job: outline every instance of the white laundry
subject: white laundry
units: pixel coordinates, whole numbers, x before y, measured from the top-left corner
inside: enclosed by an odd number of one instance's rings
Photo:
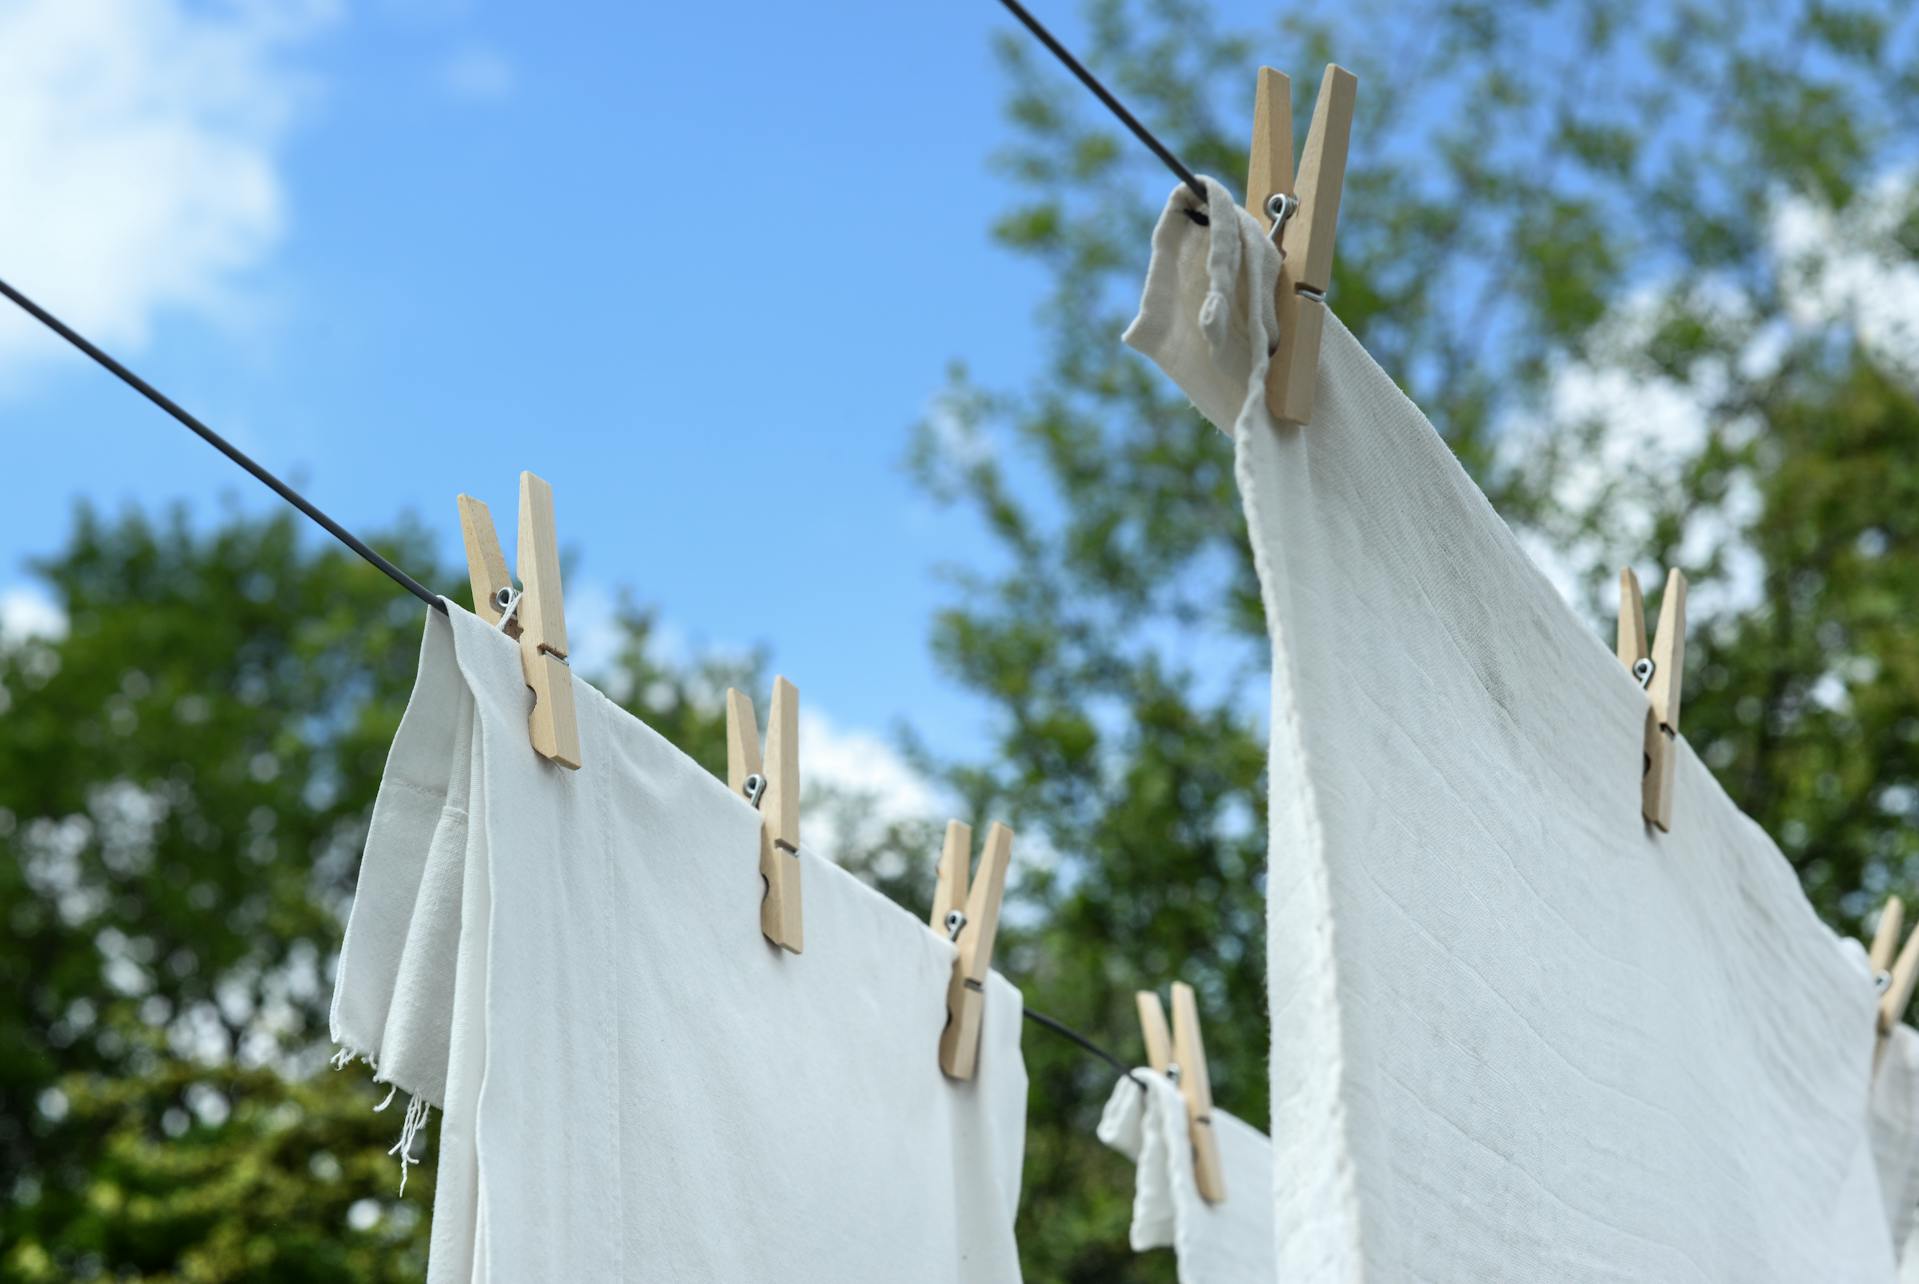
[[[788,956],[760,935],[759,812],[586,683],[574,682],[584,766],[570,773],[534,755],[517,644],[456,607],[429,615],[418,681],[387,766],[340,964],[332,1021],[335,1041],[376,1064],[378,1077],[441,1107],[429,1280],[1004,1281],[1019,1279],[1013,1231],[1023,1157],[1026,1090],[1019,993],[995,973],[989,981],[977,1077],[967,1084],[946,1079],[937,1062],[954,946],[841,870],[804,850],[805,953]]]
[[[1143,1068],[1118,1081],[1097,1127],[1099,1140],[1135,1161],[1135,1195],[1129,1240],[1135,1252],[1172,1247],[1180,1284],[1271,1284],[1275,1281],[1272,1186],[1273,1154],[1267,1135],[1215,1106],[1211,1113],[1227,1199],[1212,1205],[1199,1194],[1185,1103],[1177,1087],[1164,1076]]]
[[[1895,1267],[1865,1121],[1875,994],[1817,918],[1777,849],[1681,742],[1672,833],[1652,831],[1640,817],[1645,694],[1535,567],[1427,421],[1334,317],[1326,322],[1311,426],[1278,427],[1265,412],[1263,388],[1276,255],[1257,223],[1213,186],[1206,229],[1182,216],[1183,188],[1158,223],[1140,317],[1128,333],[1235,442],[1236,467],[1271,635],[1273,664],[1268,938],[1278,1277],[1293,1280],[1890,1280]]]
[[[1903,1024],[1896,1026],[1886,1040],[1873,1079],[1871,1097],[1872,1140],[1886,1216],[1893,1244],[1904,1247],[1905,1274],[1919,1273],[1919,1251],[1915,1251],[1915,1224],[1919,1222],[1919,1033]]]

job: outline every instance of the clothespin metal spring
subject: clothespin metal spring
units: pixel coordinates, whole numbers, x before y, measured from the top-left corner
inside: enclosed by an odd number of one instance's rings
[[[1272,220],[1268,233],[1269,239],[1280,249],[1281,261],[1286,257],[1282,239],[1286,224],[1298,211],[1300,203],[1296,196],[1283,192],[1274,192],[1266,202],[1266,212]]]

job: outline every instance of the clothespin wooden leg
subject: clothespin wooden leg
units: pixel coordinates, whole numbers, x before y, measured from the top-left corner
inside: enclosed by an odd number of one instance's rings
[[[1292,213],[1278,232],[1283,260],[1274,298],[1279,332],[1267,373],[1267,405],[1276,422],[1306,423],[1312,417],[1318,358],[1325,319],[1325,295],[1331,283],[1334,246],[1356,98],[1357,79],[1345,69],[1330,64],[1325,71],[1299,164],[1296,197],[1292,186],[1290,81],[1269,67],[1260,69],[1256,98],[1253,147],[1250,159],[1247,209],[1263,222],[1274,220],[1274,196],[1293,197]]]
[[[952,940],[960,925],[949,918],[956,911],[962,911],[967,897],[972,845],[972,827],[957,820],[951,820],[948,825],[938,867],[935,893],[928,925],[936,932]]]
[[[940,1067],[950,1078],[972,1080],[977,1062],[980,1029],[983,1021],[985,980],[990,970],[1014,833],[1002,823],[994,822],[988,830],[979,868],[966,893],[963,917],[953,937],[957,950],[947,994],[948,1021],[942,1033],[939,1050]],[[954,830],[949,825],[947,848],[951,849]]]
[[[1136,995],[1136,1005],[1140,1019],[1146,1054],[1146,1064],[1152,1069],[1164,1075],[1173,1064],[1173,1046],[1164,1010],[1157,994],[1150,991],[1138,991]]]
[[[1174,1058],[1180,1068],[1180,1090],[1186,1102],[1195,1162],[1196,1183],[1203,1198],[1212,1203],[1222,1202],[1226,1194],[1222,1166],[1212,1119],[1212,1101],[1209,1072],[1199,1022],[1195,995],[1191,987],[1177,981],[1172,988]]]
[[[1869,968],[1883,986],[1875,1013],[1875,1047],[1873,1066],[1875,1075],[1890,1036],[1903,1017],[1919,977],[1919,930],[1914,931],[1899,948],[1904,916],[1903,900],[1896,896],[1889,896],[1882,910],[1868,954]]]
[[[1890,969],[1890,981],[1881,997],[1877,1017],[1877,1031],[1882,1041],[1901,1022],[1912,999],[1916,983],[1919,983],[1919,930],[1914,930],[1906,939]],[[1875,939],[1874,954],[1879,952],[1879,941]]]
[[[1620,574],[1620,602],[1616,638],[1616,654],[1620,661],[1643,687],[1642,664],[1649,661],[1643,593],[1635,572],[1630,568],[1623,568]]]
[[[760,866],[764,887],[760,910],[762,932],[769,941],[796,955],[803,951],[803,924],[799,843],[798,695],[795,686],[780,676],[774,682],[763,768],[752,700],[734,688],[727,691],[728,785],[762,812],[760,832]]]
[[[1677,568],[1669,572],[1650,652],[1646,647],[1643,597],[1636,575],[1629,568],[1621,571],[1621,600],[1616,653],[1648,693],[1648,711],[1643,740],[1642,815],[1663,832],[1671,827],[1684,663],[1687,580]]]
[[[756,717],[750,698],[737,689],[729,688],[726,693],[728,768],[728,786],[734,792],[744,796],[757,807],[765,789]]]
[[[524,675],[536,699],[528,721],[535,750],[566,767],[577,769],[581,760],[571,672],[566,662],[568,651],[558,549],[551,488],[544,480],[529,472],[521,473],[518,564],[523,591],[517,610]]]
[[[1904,917],[1903,902],[1898,896],[1889,896],[1880,915],[1869,951],[1869,966],[1875,975],[1889,972],[1899,946]]]
[[[502,549],[487,504],[463,493],[457,501],[475,611],[486,622],[497,625],[502,615],[502,595],[511,593],[511,583]],[[517,638],[520,633],[517,617],[507,625],[508,634]]]
[[[766,867],[768,894],[762,910],[762,926],[772,940],[794,955],[803,952],[803,929],[799,823],[800,782],[798,760],[798,690],[782,676],[775,678],[769,713],[766,752],[769,768],[765,826],[768,834],[772,869]]]

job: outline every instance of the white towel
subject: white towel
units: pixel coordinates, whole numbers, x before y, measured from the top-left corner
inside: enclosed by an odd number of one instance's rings
[[[1135,1195],[1129,1241],[1136,1253],[1169,1246],[1174,1250],[1179,1284],[1272,1284],[1276,1279],[1273,1254],[1272,1146],[1258,1129],[1215,1107],[1212,1116],[1227,1198],[1220,1204],[1210,1204],[1198,1193],[1186,1107],[1177,1087],[1162,1075],[1144,1069],[1118,1081],[1096,1128],[1099,1139],[1136,1163]]]
[[[1919,1257],[1913,1250],[1915,1222],[1919,1222],[1919,1033],[1902,1023],[1888,1037],[1873,1080],[1870,1100],[1873,1148],[1892,1242],[1905,1248],[1908,1262]]]
[[[1266,332],[1236,334],[1216,317],[1259,317],[1242,296],[1271,290],[1275,258],[1257,224],[1218,193],[1207,230],[1182,217],[1177,193],[1157,227],[1141,316],[1128,335],[1235,438],[1236,465],[1273,646],[1268,948],[1279,1275],[1286,1280],[1887,1280],[1894,1267],[1865,1121],[1874,993],[1811,910],[1785,860],[1682,742],[1672,833],[1652,831],[1640,817],[1644,692],[1534,567],[1431,426],[1335,318],[1326,322],[1311,426],[1277,427],[1264,410]]]
[[[388,763],[341,957],[332,1021],[335,1041],[377,1063],[377,1076],[442,1107],[429,1280],[1016,1281],[1014,1224],[1023,1154],[1026,1077],[1020,1053],[1021,996],[997,974],[990,978],[977,1079],[948,1081],[936,1061],[954,947],[843,871],[803,851],[806,952],[794,957],[769,946],[759,933],[758,812],[657,735],[583,683],[575,682],[584,767],[568,773],[532,753],[517,645],[458,607],[429,615],[418,681]]]

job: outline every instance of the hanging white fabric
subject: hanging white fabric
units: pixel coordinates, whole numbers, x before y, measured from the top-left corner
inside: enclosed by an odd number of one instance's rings
[[[759,813],[646,726],[576,680],[583,768],[559,771],[527,747],[528,696],[515,643],[457,607],[428,615],[419,679],[387,765],[340,963],[333,1013],[334,1039],[377,1065],[377,1077],[442,1108],[428,1280],[1001,1281],[1019,1278],[1013,1231],[1023,1155],[1026,1076],[1020,1052],[1021,995],[996,974],[989,977],[978,1072],[972,1083],[947,1080],[937,1062],[954,946],[850,876],[804,851],[807,934],[804,956],[769,948],[759,929]]]
[[[1902,1250],[1902,1278],[1919,1277],[1919,1173],[1919,1033],[1901,1023],[1887,1037],[1874,1074],[1870,1099],[1872,1139],[1886,1217],[1893,1244]]]
[[[1142,1068],[1117,1082],[1096,1129],[1100,1140],[1135,1162],[1135,1194],[1128,1242],[1137,1253],[1170,1247],[1175,1253],[1178,1284],[1275,1284],[1271,1147],[1268,1138],[1257,1129],[1215,1106],[1211,1113],[1228,1199],[1210,1204],[1200,1194],[1194,1175],[1194,1155],[1185,1100],[1170,1079]]]
[[[1276,256],[1259,225],[1215,186],[1206,229],[1184,217],[1178,192],[1157,227],[1140,316],[1128,334],[1230,436],[1273,648],[1268,957],[1278,1273],[1286,1280],[1887,1280],[1894,1264],[1864,1119],[1876,995],[1812,911],[1785,860],[1682,743],[1674,831],[1662,835],[1642,823],[1640,769],[1647,696],[1532,564],[1432,427],[1335,318],[1326,323],[1311,424],[1276,427],[1262,397]]]

